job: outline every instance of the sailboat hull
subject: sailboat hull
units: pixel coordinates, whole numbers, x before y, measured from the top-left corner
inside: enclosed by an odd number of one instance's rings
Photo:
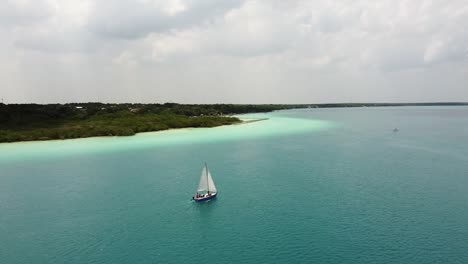
[[[215,194],[212,194],[209,196],[197,198],[198,197],[193,197],[193,200],[196,202],[202,202],[211,200],[215,198],[216,198],[217,194],[218,193],[213,193]]]

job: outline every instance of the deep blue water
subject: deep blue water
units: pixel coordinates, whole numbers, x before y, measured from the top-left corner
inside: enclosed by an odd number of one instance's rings
[[[395,107],[391,108],[348,108],[283,111],[269,114],[270,120],[224,129],[232,140],[220,139],[191,140],[188,132],[183,144],[147,144],[144,148],[137,137],[112,139],[130,142],[124,147],[98,152],[89,140],[32,143],[0,146],[0,263],[197,263],[208,261],[215,263],[468,263],[468,107]],[[218,200],[202,204],[194,204],[189,200],[196,188],[204,160],[208,163],[219,192]],[[330,124],[317,129],[301,129],[290,133],[254,134],[256,130],[268,130],[268,122],[280,122],[294,131],[295,119],[303,121],[323,120]],[[66,156],[55,151],[57,144],[77,144],[83,148]],[[247,130],[250,136],[232,136]],[[38,155],[27,156],[29,150]],[[160,137],[157,133],[145,137]],[[393,134],[393,127],[401,130]]]

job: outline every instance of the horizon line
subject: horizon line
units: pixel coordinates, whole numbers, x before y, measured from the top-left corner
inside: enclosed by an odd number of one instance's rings
[[[464,104],[468,105],[468,101],[465,102],[461,101],[437,101],[415,102],[354,102],[314,103],[190,103],[164,102],[147,103],[137,102],[123,102],[119,103],[113,102],[106,102],[90,101],[88,102],[76,102],[54,103],[38,103],[34,102],[22,103],[10,103],[0,102],[0,105],[57,105],[80,104],[115,104],[119,105],[134,104],[144,104],[142,105],[158,104],[162,105],[167,104],[190,105],[405,105],[434,104]]]

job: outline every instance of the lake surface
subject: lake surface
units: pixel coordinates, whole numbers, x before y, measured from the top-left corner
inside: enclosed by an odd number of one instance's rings
[[[34,263],[199,263],[207,261],[217,263],[468,263],[468,107],[394,107],[390,108],[351,108],[294,110],[246,116],[255,118],[268,117],[266,121],[207,129],[187,129],[156,133],[146,133],[131,137],[96,138],[60,141],[0,144],[0,264]],[[204,160],[208,163],[219,192],[218,200],[196,205],[189,200],[197,186]],[[391,132],[397,126],[400,132]]]

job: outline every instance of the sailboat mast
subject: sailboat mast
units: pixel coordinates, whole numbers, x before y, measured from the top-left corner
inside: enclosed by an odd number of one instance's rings
[[[208,169],[206,162],[205,163],[205,170],[207,181],[207,191],[208,195],[210,193],[209,188],[209,181],[208,174],[209,176]]]

